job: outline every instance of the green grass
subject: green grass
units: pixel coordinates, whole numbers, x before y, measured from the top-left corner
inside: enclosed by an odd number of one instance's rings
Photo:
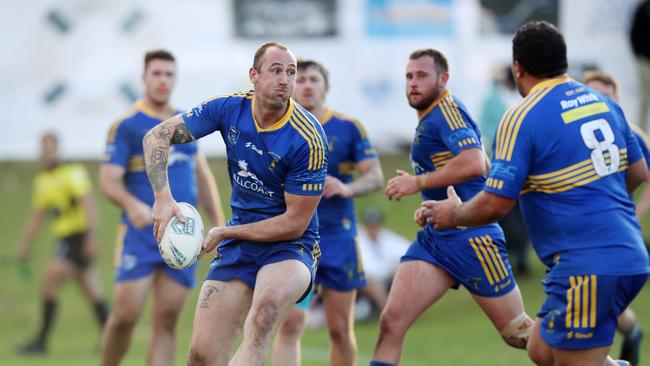
[[[51,338],[49,356],[42,358],[21,358],[12,353],[15,345],[31,336],[37,327],[40,310],[39,285],[43,266],[52,255],[55,243],[46,230],[34,245],[30,267],[34,275],[28,279],[14,266],[5,261],[0,261],[0,365],[62,365],[69,366],[97,364],[99,335],[90,307],[76,286],[69,282],[61,291],[59,313]],[[451,291],[420,318],[408,333],[401,365],[474,365],[491,366],[531,364],[524,352],[506,347],[485,316],[464,290]],[[0,200],[3,208],[0,212],[0,230],[3,234],[0,249],[0,258],[14,255],[19,236],[30,209],[31,180],[37,169],[36,163],[0,163]],[[388,201],[380,192],[359,200],[359,210],[371,204],[377,206],[386,213],[388,227],[413,240],[417,229],[411,218],[413,210],[419,203],[417,197],[408,197],[399,202]],[[101,251],[100,269],[103,284],[108,296],[112,297],[112,262],[115,231],[118,221],[118,210],[102,197],[96,189],[101,217],[100,233]],[[324,329],[306,330],[303,340],[303,365],[327,365],[328,351],[327,333]],[[528,313],[534,315],[543,300],[542,285],[543,267],[533,258],[534,270],[530,277],[518,279],[524,298]],[[122,365],[144,365],[151,321],[151,314],[148,306],[137,327],[130,350]],[[179,323],[177,365],[183,365],[190,338],[194,304],[197,297],[196,289],[191,295]],[[373,322],[357,324],[356,331],[359,345],[360,365],[368,364],[377,335],[377,323]],[[650,292],[645,288],[633,305],[644,328],[650,331]],[[223,203],[227,203],[230,189],[223,159],[210,162],[220,185]],[[387,178],[391,177],[396,168],[408,168],[410,164],[405,156],[384,156],[382,162]],[[644,346],[642,358],[646,363],[650,362],[650,348]],[[208,267],[208,260],[203,260],[198,277],[204,276]],[[97,164],[89,164],[93,177],[97,177]],[[611,354],[617,355],[620,339],[617,338]],[[643,226],[650,229],[650,223],[646,221]]]

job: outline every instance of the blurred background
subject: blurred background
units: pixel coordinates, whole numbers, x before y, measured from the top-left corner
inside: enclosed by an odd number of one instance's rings
[[[98,334],[90,307],[74,284],[66,285],[47,357],[21,358],[13,353],[15,345],[30,335],[38,324],[39,284],[43,265],[53,254],[55,244],[47,229],[40,235],[30,262],[25,266],[13,260],[21,229],[31,208],[31,182],[36,173],[40,136],[45,130],[57,132],[64,160],[82,160],[92,173],[100,211],[101,273],[104,288],[112,299],[112,261],[119,211],[98,192],[97,172],[109,126],[124,113],[141,94],[142,57],[147,50],[164,47],[175,54],[178,66],[178,79],[171,103],[184,110],[212,96],[251,88],[247,75],[256,48],[265,41],[278,40],[289,46],[298,57],[319,60],[330,70],[329,106],[361,120],[380,153],[386,179],[393,177],[395,169],[410,169],[407,152],[418,119],[404,97],[404,70],[409,53],[417,48],[434,47],[446,54],[450,63],[450,88],[466,105],[490,141],[496,100],[509,107],[520,98],[507,83],[507,70],[511,57],[511,40],[517,27],[531,19],[555,22],[566,37],[571,76],[579,80],[583,70],[597,68],[613,75],[620,81],[621,104],[630,122],[639,124],[640,87],[636,59],[630,43],[630,25],[638,0],[187,0],[110,0],[0,0],[0,40],[4,50],[0,59],[0,108],[4,113],[0,138],[0,289],[0,365],[90,365],[98,363]],[[524,352],[508,348],[464,290],[450,292],[418,321],[409,332],[402,365],[531,365]],[[399,202],[389,202],[381,192],[359,200],[358,211],[373,207],[383,214],[385,227],[412,241],[418,229],[411,218],[419,197],[409,197]],[[535,313],[543,300],[541,281],[545,271],[531,252],[528,270],[518,278],[529,315]],[[225,169],[223,141],[217,135],[200,140],[219,183],[223,203],[227,205],[230,189]],[[317,327],[307,330],[303,343],[303,365],[326,365],[328,357],[327,331]],[[124,365],[144,365],[151,316],[147,309],[139,324]],[[377,317],[372,315],[356,326],[361,364],[368,364],[377,334]],[[191,295],[179,324],[177,365],[184,364],[197,291]],[[644,329],[650,329],[650,291],[645,289],[633,305]],[[650,363],[650,350],[645,342],[642,353],[643,364]],[[199,278],[206,274],[209,260],[202,261]],[[641,220],[646,233],[650,228],[648,218]],[[617,337],[612,354],[618,355],[619,341]]]

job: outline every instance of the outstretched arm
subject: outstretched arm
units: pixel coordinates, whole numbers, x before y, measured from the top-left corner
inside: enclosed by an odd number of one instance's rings
[[[177,115],[158,125],[151,129],[145,136],[143,140],[144,156],[146,172],[154,192],[154,196],[155,200],[153,208],[154,232],[154,237],[159,241],[162,237],[163,230],[159,228],[164,228],[171,217],[176,216],[181,222],[185,221],[183,215],[173,199],[169,186],[167,168],[170,146],[173,144],[181,144],[190,142],[196,140],[189,131],[181,115]]]
[[[471,148],[460,152],[439,169],[417,176],[412,175],[400,170],[397,171],[397,176],[389,180],[385,192],[389,199],[399,199],[404,196],[416,193],[425,189],[430,189],[443,187],[459,183],[478,176],[486,175],[489,171],[489,162],[484,152],[478,148]]]
[[[347,185],[338,179],[332,176],[327,176],[324,193],[324,197],[328,198],[336,195],[347,198],[361,196],[371,193],[381,188],[383,184],[383,174],[379,160],[375,157],[362,160],[357,165],[357,169],[361,175],[355,180]]]
[[[493,194],[488,192],[482,191],[477,194],[470,200],[463,203],[457,195],[453,187],[449,186],[447,191],[448,193],[448,199],[441,201],[428,200],[421,203],[425,210],[416,212],[415,217],[416,222],[421,225],[424,221],[428,224],[434,224],[436,229],[443,229],[452,228],[458,226],[479,226],[494,222],[508,213],[516,205],[516,200]]]
[[[306,230],[312,218],[320,200],[321,196],[307,196],[291,194],[285,192],[286,211],[280,215],[269,218],[261,221],[248,224],[223,227],[215,227],[210,230],[205,238],[203,243],[202,254],[210,252],[224,239],[234,239],[258,242],[269,242],[294,240],[300,238]]]
[[[18,247],[17,254],[18,259],[25,261],[29,256],[30,249],[32,244],[34,240],[41,230],[42,224],[46,215],[46,211],[43,209],[37,209],[32,212],[30,217],[27,222],[27,224],[23,231]]]

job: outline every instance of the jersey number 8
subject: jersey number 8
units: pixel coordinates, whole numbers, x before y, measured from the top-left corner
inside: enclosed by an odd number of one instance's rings
[[[593,151],[591,153],[591,158],[595,171],[598,176],[606,176],[618,171],[620,163],[620,152],[618,147],[614,142],[615,136],[607,120],[601,118],[582,124],[580,130],[581,135],[586,147]],[[596,135],[596,131],[599,131],[603,138],[601,142]]]

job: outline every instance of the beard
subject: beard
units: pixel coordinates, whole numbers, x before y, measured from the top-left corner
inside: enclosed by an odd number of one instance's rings
[[[416,110],[421,111],[426,109],[439,97],[440,93],[439,88],[435,87],[428,95],[424,94],[423,95],[422,99],[416,102],[412,100],[407,96],[408,101],[410,106]]]

